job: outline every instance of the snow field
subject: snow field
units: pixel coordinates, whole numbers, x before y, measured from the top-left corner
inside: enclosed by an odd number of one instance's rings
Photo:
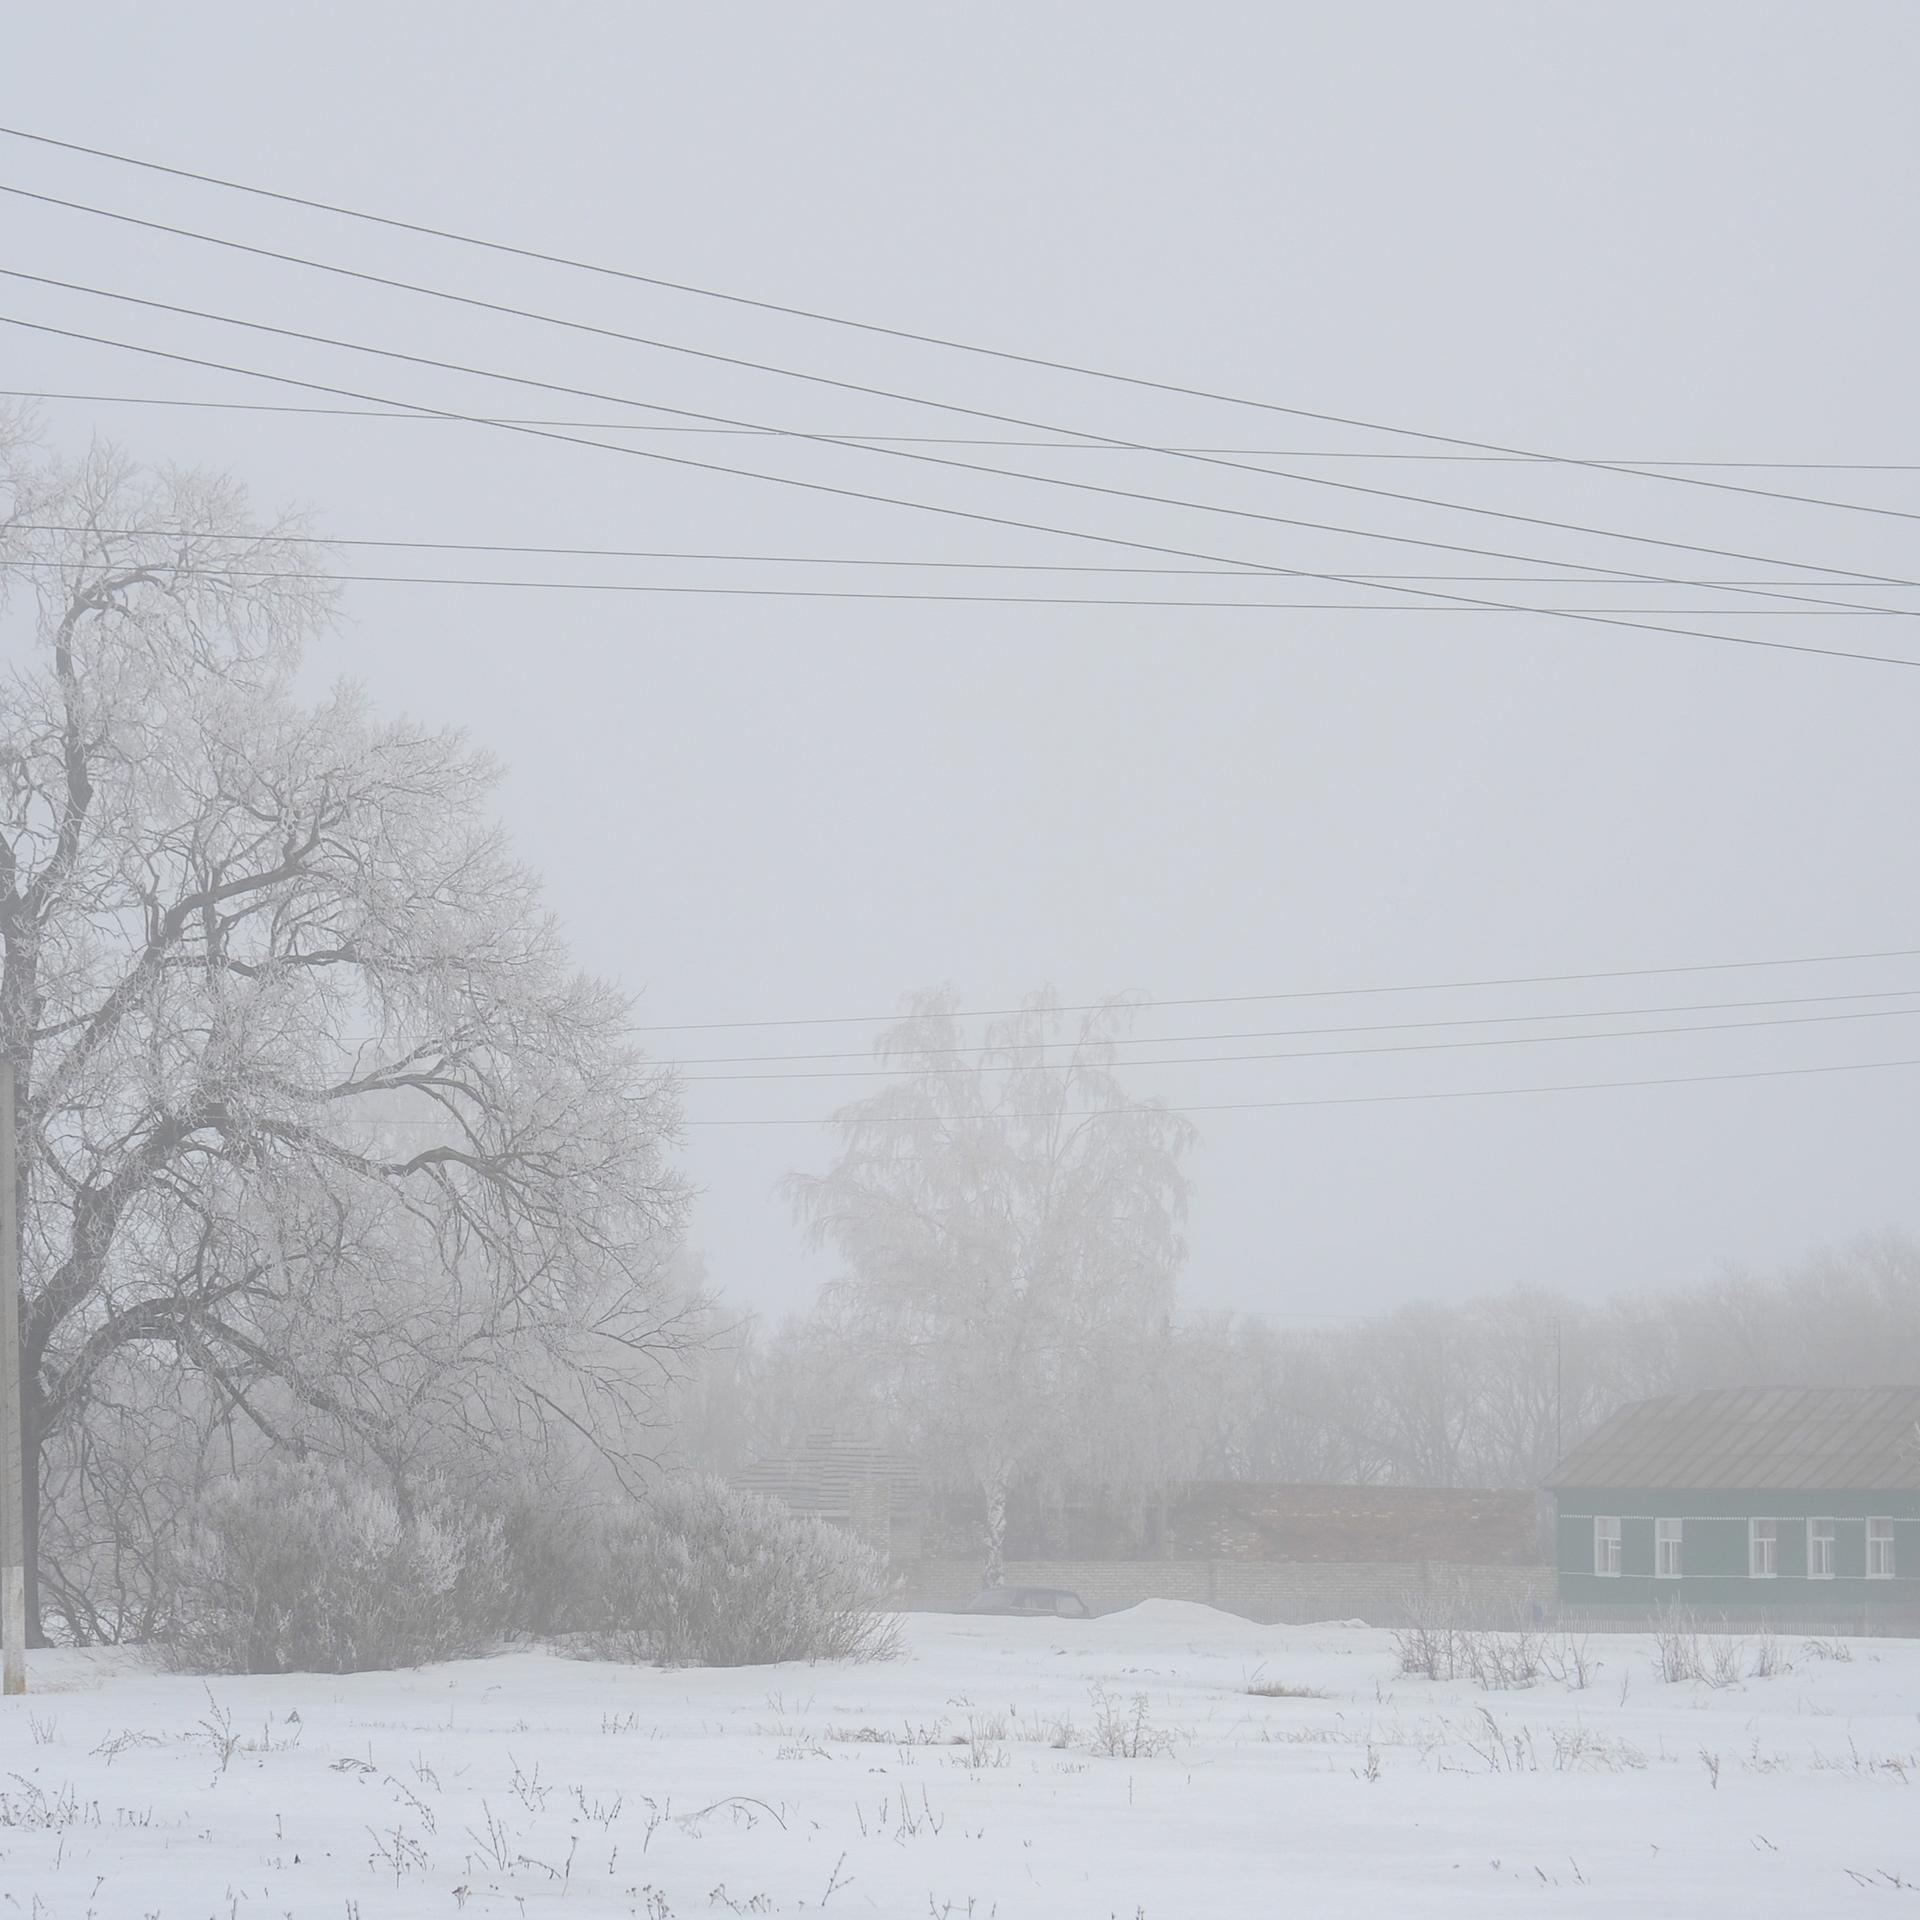
[[[1920,1643],[1872,1641],[1746,1648],[1737,1685],[1661,1682],[1650,1638],[1594,1636],[1585,1687],[1565,1680],[1497,1693],[1400,1675],[1391,1635],[1354,1625],[1262,1628],[1201,1606],[1157,1602],[1088,1623],[911,1616],[906,1658],[883,1666],[658,1671],[525,1651],[398,1674],[200,1679],[152,1672],[132,1653],[35,1654],[28,1698],[0,1701],[0,1913],[50,1920],[413,1920],[413,1916],[880,1914],[907,1920],[1178,1920],[1287,1915],[1783,1914],[1900,1911],[1920,1895]]]

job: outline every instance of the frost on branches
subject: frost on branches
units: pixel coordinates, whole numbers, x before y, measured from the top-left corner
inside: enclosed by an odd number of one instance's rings
[[[188,1475],[205,1443],[369,1454],[400,1484],[454,1450],[523,1447],[556,1435],[615,1453],[629,1443],[679,1331],[661,1268],[684,1202],[663,1155],[678,1113],[672,1083],[631,1048],[621,993],[576,971],[526,869],[487,818],[496,769],[454,732],[376,717],[352,686],[309,704],[293,688],[302,644],[326,629],[331,602],[290,522],[257,523],[237,486],[195,474],[145,473],[98,449],[81,463],[24,466],[0,524],[0,574],[22,658],[0,691],[0,1038],[18,1073],[24,1276],[31,1543],[43,1511],[60,1532],[58,1563],[33,1601],[81,1637],[119,1637],[145,1589],[104,1590],[94,1576],[106,1542],[143,1550],[169,1470]]]

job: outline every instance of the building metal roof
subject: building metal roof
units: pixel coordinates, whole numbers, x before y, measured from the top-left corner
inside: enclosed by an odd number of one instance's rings
[[[1546,1482],[1546,1486],[1659,1489],[1920,1491],[1920,1385],[1871,1388],[1790,1388],[1710,1390],[1651,1399],[1623,1407],[1568,1453]]]
[[[1481,1565],[1533,1565],[1542,1559],[1537,1513],[1539,1497],[1534,1490],[1242,1482],[1195,1482],[1171,1488],[1167,1543],[1170,1558],[1302,1562],[1430,1562]]]

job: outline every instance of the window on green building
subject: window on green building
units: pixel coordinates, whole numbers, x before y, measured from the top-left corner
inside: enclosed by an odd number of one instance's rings
[[[1682,1573],[1683,1523],[1680,1518],[1660,1518],[1655,1520],[1655,1574],[1658,1579],[1679,1579]]]
[[[1621,1519],[1616,1516],[1596,1516],[1593,1523],[1594,1573],[1599,1576],[1616,1577],[1621,1574]]]
[[[1771,1579],[1778,1575],[1778,1528],[1776,1519],[1753,1518],[1749,1523],[1749,1576],[1756,1579]]]
[[[1811,1579],[1833,1579],[1835,1575],[1835,1527],[1832,1518],[1810,1518],[1807,1522],[1807,1577]]]
[[[1871,1518],[1867,1521],[1867,1551],[1866,1572],[1868,1578],[1891,1579],[1895,1576],[1893,1520],[1889,1517]]]

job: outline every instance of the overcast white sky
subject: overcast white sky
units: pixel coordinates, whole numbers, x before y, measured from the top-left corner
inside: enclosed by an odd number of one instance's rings
[[[7,123],[149,158],[718,289],[1370,421],[1601,459],[1920,462],[1913,90],[1920,12],[1906,4],[1044,6],[147,6],[15,9],[0,84]],[[989,1007],[1047,983],[1072,1002],[1125,990],[1178,999],[1916,948],[1917,672],[1529,616],[936,605],[364,586],[313,672],[360,676],[384,706],[460,722],[511,762],[502,805],[588,964],[645,990],[643,1020],[676,1023],[879,1011],[942,981]],[[1187,1298],[1272,1313],[1359,1311],[1506,1284],[1663,1285],[1891,1224],[1919,1228],[1917,1071],[1201,1116]],[[1153,557],[465,426],[54,403],[47,427],[75,449],[97,430],[156,460],[220,464],[345,536],[845,557],[1154,565]],[[1125,439],[1258,449],[1435,452],[1431,444],[1032,370],[481,253],[0,139],[0,181],[624,330]],[[1008,429],[412,298],[0,197],[1,265],[663,404],[827,433],[995,435]],[[1140,1092],[1208,1104],[1734,1072],[1920,1057],[1920,1019],[1878,1018],[1731,1033],[1139,1070]],[[1249,562],[1340,571],[1522,573],[1520,565],[798,444],[633,431],[602,439]],[[1298,459],[1269,466],[1832,568],[1915,576],[1914,522],[1539,466]],[[1781,569],[1437,510],[1137,452],[923,449],[1254,512],[1689,579],[1789,578]],[[1916,961],[1158,1012],[1139,1031],[1175,1035],[1773,998],[1920,987]],[[0,280],[0,312],[452,408],[629,423],[651,417]],[[690,1129],[698,1246],[734,1298],[778,1309],[815,1283],[774,1188],[829,1145],[812,1125]],[[498,561],[501,576],[1192,597],[1193,580],[532,559]],[[294,402],[259,383],[0,328],[0,387]],[[1664,624],[1920,657],[1910,620],[1753,613],[1775,601],[1661,584],[1553,589],[1553,604],[1709,609]],[[690,1084],[689,1119],[812,1119],[862,1083]],[[1920,513],[1920,474],[1800,471],[1713,475]],[[703,1055],[864,1046],[862,1027],[664,1036],[662,1050]],[[1221,598],[1333,600],[1342,590],[1282,579],[1212,587]],[[484,556],[396,556],[371,571],[484,572]],[[1837,597],[1920,608],[1913,590],[1853,587]],[[1538,601],[1541,588],[1437,586]]]

